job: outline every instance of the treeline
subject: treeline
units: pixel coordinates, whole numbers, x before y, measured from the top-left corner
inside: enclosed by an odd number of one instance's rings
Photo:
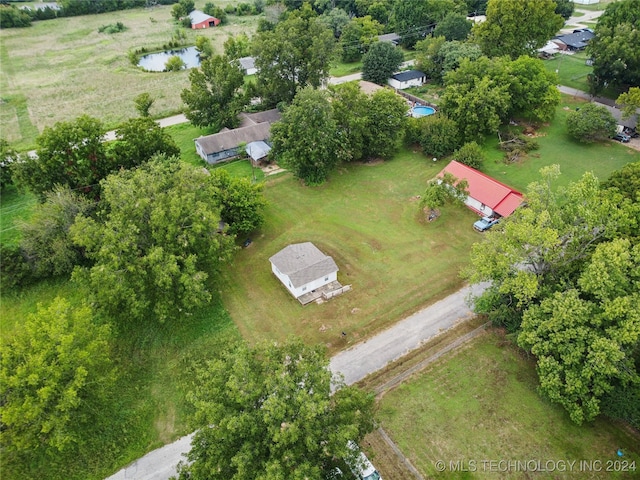
[[[27,27],[31,25],[32,21],[45,20],[60,17],[66,17],[93,14],[97,14],[115,11],[158,5],[167,5],[177,3],[177,0],[62,0],[57,3],[57,9],[47,5],[43,8],[27,7],[17,7],[7,2],[0,3],[0,28],[12,28]]]

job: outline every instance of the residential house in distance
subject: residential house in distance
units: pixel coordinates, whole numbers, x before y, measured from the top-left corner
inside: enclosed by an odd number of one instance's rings
[[[392,87],[396,89],[401,90],[416,86],[421,86],[426,82],[427,78],[425,73],[417,70],[409,70],[395,74],[390,78],[388,80],[388,84]]]
[[[556,36],[551,41],[558,45],[559,50],[580,51],[584,50],[591,39],[595,36],[592,30],[587,28],[583,29],[578,29],[569,34],[565,34]]]
[[[523,195],[519,192],[486,175],[479,171],[453,160],[437,175],[441,177],[446,172],[461,180],[466,180],[468,183],[468,196],[465,203],[470,209],[483,216],[491,217],[492,216],[509,217],[523,202]]]
[[[238,147],[242,144],[248,144],[261,141],[267,143],[270,136],[270,125],[281,118],[281,113],[276,109],[266,111],[251,114],[241,113],[241,127],[231,130],[225,129],[218,133],[201,137],[195,139],[195,147],[197,152],[201,158],[210,164],[215,164],[239,155]]]
[[[272,267],[272,271],[292,295],[304,305],[322,297],[330,298],[336,294],[350,289],[350,285],[343,288],[337,280],[338,267],[332,257],[326,255],[322,252],[311,242],[305,242],[289,245],[274,255],[269,259]]]
[[[253,75],[257,73],[257,69],[255,66],[255,61],[254,57],[243,57],[238,59],[240,66],[243,71],[244,75]]]
[[[213,27],[218,26],[221,22],[221,20],[215,17],[210,16],[199,10],[193,10],[189,15],[190,20],[192,29],[200,29]]]

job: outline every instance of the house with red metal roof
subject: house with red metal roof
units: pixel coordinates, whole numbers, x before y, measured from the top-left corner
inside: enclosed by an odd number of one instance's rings
[[[495,216],[496,214],[502,217],[507,217],[513,213],[523,202],[523,195],[519,192],[504,184],[468,166],[453,160],[437,175],[442,177],[444,173],[448,173],[461,180],[466,180],[468,183],[468,196],[465,203],[469,208],[483,216]]]

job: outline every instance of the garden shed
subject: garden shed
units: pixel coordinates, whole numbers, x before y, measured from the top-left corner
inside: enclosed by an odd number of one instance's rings
[[[395,74],[388,80],[388,84],[393,88],[401,90],[406,89],[412,87],[422,86],[426,82],[427,78],[425,73],[418,70],[409,70]]]

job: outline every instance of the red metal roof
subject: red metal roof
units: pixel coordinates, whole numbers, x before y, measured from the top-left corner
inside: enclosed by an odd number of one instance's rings
[[[521,193],[478,171],[454,160],[453,159],[437,176],[441,176],[446,172],[451,174],[457,178],[466,180],[468,183],[468,188],[469,196],[488,206],[493,210],[504,217],[509,216],[523,201],[523,197]]]

